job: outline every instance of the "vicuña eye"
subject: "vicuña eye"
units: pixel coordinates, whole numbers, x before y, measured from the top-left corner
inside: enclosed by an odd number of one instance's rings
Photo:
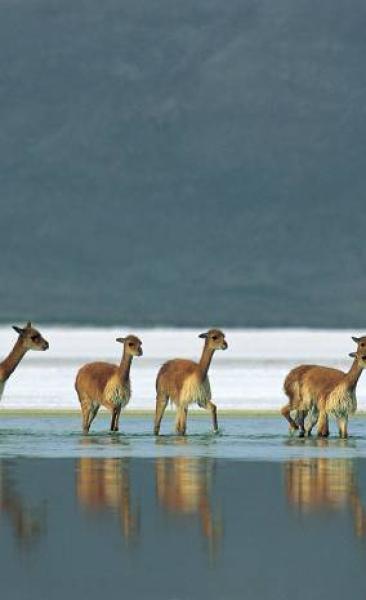
[[[31,336],[31,340],[33,341],[37,341],[39,339],[39,335],[35,334]]]
[[[212,336],[212,339],[216,341],[218,338],[218,336],[214,335],[216,336]]]
[[[129,347],[133,347],[134,344],[131,342],[129,343]]]

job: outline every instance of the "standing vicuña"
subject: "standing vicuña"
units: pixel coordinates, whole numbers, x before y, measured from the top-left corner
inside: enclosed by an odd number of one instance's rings
[[[359,378],[366,365],[366,338],[354,339],[359,342],[357,351],[350,354],[354,359],[351,369],[346,373],[337,369],[312,365],[302,365],[292,370],[287,376],[284,383],[284,390],[289,399],[289,403],[282,408],[281,412],[290,424],[290,430],[300,429],[300,436],[309,435],[314,424],[317,419],[317,432],[320,437],[327,437],[329,433],[328,419],[331,414],[336,417],[340,436],[345,439],[348,435],[347,428],[349,414],[353,414],[357,410],[356,388]],[[291,411],[296,411],[296,422],[291,415]],[[305,417],[309,413],[309,423],[305,423]]]
[[[131,394],[130,377],[129,378],[131,364],[133,356],[142,356],[142,343],[135,335],[129,335],[125,338],[117,338],[116,341],[124,344],[122,359],[120,365],[116,365],[103,362],[99,362],[89,363],[83,366],[78,372],[75,383],[75,388],[77,392],[81,406],[83,421],[83,432],[87,433],[101,405],[112,411],[111,431],[118,431],[119,420],[121,409],[127,405],[130,399]]]
[[[14,371],[28,350],[39,350],[44,351],[49,348],[49,344],[36,329],[33,328],[29,320],[27,324],[24,328],[13,326],[13,328],[19,335],[19,336],[14,346],[9,354],[0,364],[0,398],[1,398],[6,382],[10,376]]]
[[[190,360],[178,359],[168,361],[161,368],[156,379],[156,388],[157,394],[154,433],[158,435],[162,418],[169,399],[177,406],[176,432],[185,435],[188,405],[196,402],[200,407],[211,410],[214,430],[218,430],[216,406],[212,403],[210,386],[207,374],[215,350],[226,350],[228,346],[223,331],[213,329],[198,336],[205,340],[204,346],[200,361],[198,363]]]

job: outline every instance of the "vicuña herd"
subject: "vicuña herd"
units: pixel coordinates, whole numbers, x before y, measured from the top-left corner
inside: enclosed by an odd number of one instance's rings
[[[284,381],[284,390],[289,402],[282,408],[281,413],[289,423],[290,431],[298,430],[300,437],[309,436],[316,424],[318,437],[329,436],[329,416],[336,417],[340,438],[348,437],[348,417],[357,410],[356,388],[359,378],[366,365],[366,336],[358,338],[352,338],[357,345],[356,351],[349,354],[354,360],[348,372],[317,365],[300,365],[290,371]],[[154,434],[159,435],[161,421],[169,399],[176,407],[176,433],[182,435],[186,434],[186,424],[189,405],[196,404],[210,412],[214,431],[218,432],[217,409],[212,400],[208,372],[215,351],[228,349],[224,333],[216,328],[199,335],[205,342],[199,362],[183,359],[168,360],[159,370],[156,381],[156,405],[154,425]],[[112,416],[110,430],[114,432],[118,431],[121,410],[129,403],[131,396],[130,370],[133,358],[142,356],[142,341],[134,335],[116,338],[124,346],[120,365],[101,362],[88,363],[81,367],[76,376],[75,387],[81,407],[83,432],[87,433],[101,406],[109,410]],[[0,399],[6,382],[28,350],[48,350],[49,344],[29,321],[24,328],[12,326],[19,336],[9,354],[0,364]]]

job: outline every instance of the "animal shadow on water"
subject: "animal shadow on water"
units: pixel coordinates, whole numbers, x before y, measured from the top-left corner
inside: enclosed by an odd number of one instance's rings
[[[196,447],[208,447],[217,442],[217,438],[222,437],[222,432],[210,432],[196,433],[191,433],[188,435],[179,435],[168,433],[159,435],[154,438],[156,446],[167,446],[192,448]]]
[[[130,446],[129,437],[124,434],[120,433],[112,432],[107,432],[103,431],[101,432],[94,432],[87,436],[79,434],[79,442],[81,446],[86,447],[98,447],[125,446]]]
[[[166,514],[180,519],[185,518],[198,520],[202,536],[206,543],[210,560],[215,558],[223,536],[223,526],[221,514],[214,510],[212,499],[212,491],[214,479],[214,463],[211,459],[195,458],[189,458],[180,456],[172,458],[159,458],[155,460],[156,493],[159,506],[163,509]]]
[[[78,460],[76,471],[76,494],[79,502],[83,509],[97,517],[100,513],[110,511],[117,515],[120,524],[121,532],[126,542],[132,542],[138,539],[140,528],[140,510],[139,505],[133,502],[131,488],[130,463],[128,459],[112,458],[106,459],[82,458]]]
[[[307,516],[325,511],[337,516],[337,513],[342,513],[346,509],[350,512],[356,537],[366,540],[366,511],[362,500],[358,482],[357,470],[353,461],[349,459],[311,458],[307,459],[298,459],[285,463],[284,468],[285,495],[291,507],[301,514]]]
[[[13,466],[11,462],[4,461],[0,461],[0,513],[7,516],[11,524],[16,540],[20,543],[23,548],[28,549],[35,544],[46,530],[46,523],[47,517],[45,504],[43,503],[36,507],[29,505],[24,499],[23,495],[17,490],[12,477]]]

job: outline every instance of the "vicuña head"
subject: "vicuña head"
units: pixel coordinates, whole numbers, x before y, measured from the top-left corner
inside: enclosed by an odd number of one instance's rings
[[[225,350],[229,347],[225,339],[225,334],[221,330],[215,329],[211,329],[206,332],[199,335],[199,338],[205,339],[207,347],[214,351],[217,350]]]
[[[26,350],[46,351],[49,347],[49,343],[44,339],[39,331],[33,327],[29,320],[24,328],[13,325],[13,329],[19,334],[18,340]]]
[[[124,352],[129,355],[133,357],[134,356],[142,356],[143,353],[142,348],[142,343],[140,339],[133,335],[129,335],[125,337],[120,337],[116,338],[116,341],[124,345]]]
[[[366,368],[366,336],[360,337],[359,338],[354,336],[352,336],[353,342],[354,340],[357,344],[357,350],[354,352],[350,352],[349,356],[355,359],[357,359],[357,362],[360,368]]]
[[[13,326],[13,328],[18,334],[18,339],[7,357],[0,363],[0,399],[1,397],[5,383],[16,368],[28,350],[39,350],[44,351],[49,348],[49,344],[42,336],[39,331],[32,327],[32,325],[29,320],[24,328]]]
[[[366,350],[366,336],[356,337],[357,336],[352,336],[352,340],[357,343],[358,347],[363,348]]]

